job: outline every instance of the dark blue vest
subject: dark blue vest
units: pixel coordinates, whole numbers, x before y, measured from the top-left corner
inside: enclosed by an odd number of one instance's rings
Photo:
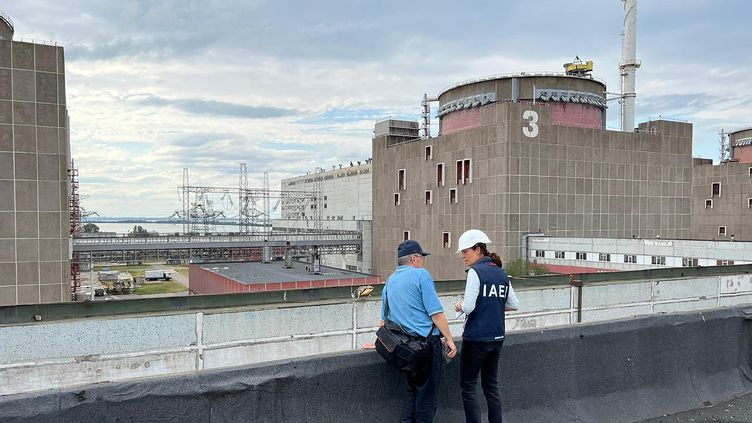
[[[472,267],[478,275],[480,282],[480,289],[475,308],[467,317],[464,329],[463,340],[490,342],[503,340],[505,335],[505,307],[509,285],[509,280],[506,273],[493,262],[490,257],[486,256],[477,261]]]

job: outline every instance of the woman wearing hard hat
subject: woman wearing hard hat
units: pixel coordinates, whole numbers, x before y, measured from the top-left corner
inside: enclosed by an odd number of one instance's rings
[[[457,253],[461,253],[464,261],[468,267],[464,300],[459,302],[455,306],[456,311],[466,315],[460,359],[460,381],[466,422],[480,422],[480,408],[476,389],[479,372],[481,376],[483,392],[488,406],[488,422],[494,423],[502,421],[498,376],[498,366],[502,347],[505,336],[505,311],[516,310],[520,305],[498,255],[488,252],[487,245],[492,242],[485,233],[476,229],[471,229],[460,235]]]

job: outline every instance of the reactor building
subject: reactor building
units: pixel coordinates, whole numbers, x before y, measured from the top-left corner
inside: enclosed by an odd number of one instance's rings
[[[9,305],[67,301],[71,299],[69,240],[70,225],[68,172],[70,156],[68,115],[66,108],[64,54],[63,48],[53,43],[14,41],[14,26],[11,18],[0,11],[0,306]]]

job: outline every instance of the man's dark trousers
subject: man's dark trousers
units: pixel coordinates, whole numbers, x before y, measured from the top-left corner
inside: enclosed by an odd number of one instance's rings
[[[481,414],[479,400],[477,393],[477,386],[478,372],[481,377],[481,383],[488,407],[488,423],[501,423],[502,419],[498,375],[498,369],[503,341],[491,342],[462,341],[460,382],[465,413],[467,423],[481,423]]]
[[[408,396],[403,405],[400,422],[403,423],[432,423],[437,407],[437,392],[441,377],[443,362],[442,356],[443,352],[441,339],[437,336],[429,336],[428,339],[433,348],[431,356],[432,362],[430,368],[430,373],[422,384],[416,385],[410,376],[407,377],[408,391]]]

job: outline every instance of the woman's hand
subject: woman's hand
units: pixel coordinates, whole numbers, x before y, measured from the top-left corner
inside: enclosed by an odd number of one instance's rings
[[[462,301],[460,301],[455,304],[455,311],[457,312],[461,312],[463,311],[462,306]]]

